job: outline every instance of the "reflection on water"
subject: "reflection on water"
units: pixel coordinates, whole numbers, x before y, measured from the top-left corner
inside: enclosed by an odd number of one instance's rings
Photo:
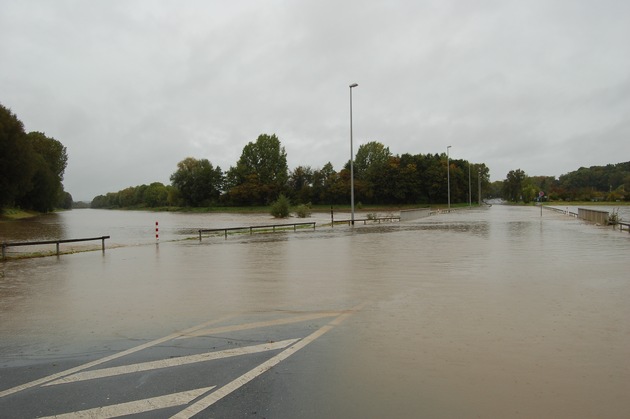
[[[321,368],[302,384],[311,394],[327,399],[322,405],[321,416],[380,417],[571,417],[586,416],[621,417],[630,410],[626,389],[630,388],[630,304],[630,286],[627,271],[630,235],[548,211],[540,215],[538,208],[497,206],[484,210],[464,210],[404,223],[325,227],[293,233],[260,234],[166,242],[202,228],[270,223],[268,215],[176,214],[85,210],[58,214],[61,234],[80,236],[108,234],[126,247],[63,257],[12,261],[0,264],[0,367],[18,365],[26,359],[49,359],[62,354],[107,351],[130,339],[150,339],[231,313],[339,310],[367,301],[366,307],[321,341],[329,343],[323,356],[334,368]],[[165,241],[154,246],[153,229],[158,218]]]
[[[60,218],[60,214],[55,213],[9,222],[0,222],[0,242],[46,240],[51,240],[61,238],[66,238],[66,224]]]

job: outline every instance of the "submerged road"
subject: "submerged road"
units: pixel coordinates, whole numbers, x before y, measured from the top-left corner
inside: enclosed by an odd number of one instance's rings
[[[630,410],[630,323],[630,280],[627,274],[630,235],[550,212],[541,217],[539,209],[494,206],[490,209],[455,212],[404,223],[321,229],[314,231],[194,240],[116,248],[107,251],[3,262],[0,266],[0,418],[66,417],[209,418],[432,417],[572,418],[581,417],[624,418]]]

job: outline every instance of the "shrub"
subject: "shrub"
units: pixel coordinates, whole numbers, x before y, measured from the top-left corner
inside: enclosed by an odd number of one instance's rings
[[[299,218],[307,218],[311,216],[311,209],[310,202],[309,204],[305,204],[299,205],[296,209],[296,213]]]
[[[289,216],[289,211],[290,203],[288,198],[281,193],[277,200],[272,204],[271,209],[271,214],[276,218],[285,218]]]

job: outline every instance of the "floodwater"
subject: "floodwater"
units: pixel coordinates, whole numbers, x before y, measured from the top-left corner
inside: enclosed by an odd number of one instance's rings
[[[535,208],[496,205],[487,209],[462,210],[409,222],[327,227],[287,233],[205,237],[200,243],[196,229],[268,224],[274,221],[267,215],[189,214],[76,210],[22,223],[20,227],[0,225],[3,240],[111,235],[106,252],[96,251],[31,259],[9,260],[0,264],[0,369],[54,359],[124,349],[129,339],[153,339],[210,319],[236,313],[302,312],[349,309],[363,303],[363,308],[330,333],[328,347],[315,346],[329,366],[318,370],[293,390],[320,401],[321,417],[589,417],[622,418],[630,412],[630,279],[627,259],[630,252],[630,233],[597,226],[564,215]],[[330,221],[330,213],[313,216],[319,225]],[[160,243],[155,245],[155,221],[159,221]]]

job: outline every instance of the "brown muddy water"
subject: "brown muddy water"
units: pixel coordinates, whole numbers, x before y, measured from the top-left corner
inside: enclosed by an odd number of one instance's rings
[[[630,412],[630,281],[629,269],[630,233],[600,227],[538,208],[495,206],[481,210],[464,210],[403,223],[326,227],[296,232],[196,239],[196,229],[262,224],[272,221],[266,215],[180,214],[77,210],[11,227],[0,225],[2,236],[14,239],[112,235],[111,244],[121,247],[62,256],[5,261],[0,263],[0,368],[125,348],[129,339],[153,339],[210,319],[237,313],[254,316],[258,313],[345,310],[363,303],[363,308],[330,333],[328,338],[312,348],[328,365],[300,385],[302,390],[323,401],[321,415],[355,417],[590,417],[623,418]],[[160,245],[155,245],[154,221],[160,221]],[[318,224],[330,221],[327,213],[314,217]]]

